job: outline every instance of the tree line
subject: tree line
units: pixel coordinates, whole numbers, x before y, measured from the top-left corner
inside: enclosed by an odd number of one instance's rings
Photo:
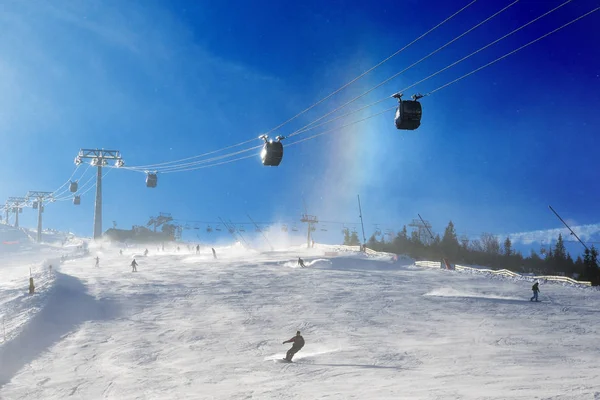
[[[540,275],[562,275],[572,277],[576,279],[591,281],[594,286],[600,285],[600,269],[598,265],[598,250],[593,246],[585,251],[583,257],[579,256],[574,260],[567,251],[561,234],[560,233],[555,244],[548,250],[542,250],[539,254],[533,249],[527,257],[514,249],[510,237],[506,237],[502,242],[497,236],[489,233],[482,233],[479,239],[472,240],[466,239],[458,239],[453,222],[451,220],[445,229],[443,236],[437,235],[433,237],[418,231],[408,232],[406,226],[392,238],[388,241],[378,239],[376,235],[372,235],[367,243],[367,247],[375,250],[407,255],[417,260],[437,260],[445,258],[451,263],[455,264],[478,265],[485,266],[495,269],[506,269],[519,273],[534,273]],[[344,245],[361,245],[357,233],[344,230]]]

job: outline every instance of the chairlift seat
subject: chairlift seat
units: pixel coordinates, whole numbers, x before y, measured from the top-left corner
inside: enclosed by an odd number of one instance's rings
[[[70,182],[70,192],[74,193],[77,192],[78,188],[78,182],[74,181],[76,182]]]
[[[80,196],[74,196],[73,200],[73,204],[76,205],[80,205],[81,201]]]

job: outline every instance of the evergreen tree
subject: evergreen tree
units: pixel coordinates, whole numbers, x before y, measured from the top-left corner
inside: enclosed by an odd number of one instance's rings
[[[350,246],[358,246],[361,244],[356,231],[353,231],[350,236],[349,243]]]
[[[441,240],[441,251],[444,256],[455,262],[458,256],[459,248],[458,238],[457,237],[453,222],[450,221],[445,229],[443,237]]]
[[[593,245],[590,249],[586,249],[584,253],[584,260],[583,260],[585,271],[584,276],[586,280],[591,281],[593,286],[597,286],[600,285],[600,271],[597,262],[598,252]]]
[[[344,239],[343,244],[346,245],[350,245],[350,232],[348,228],[344,228],[343,231]]]
[[[513,255],[512,247],[512,243],[509,237],[507,237],[504,242],[504,255],[508,257],[509,257],[512,255]]]

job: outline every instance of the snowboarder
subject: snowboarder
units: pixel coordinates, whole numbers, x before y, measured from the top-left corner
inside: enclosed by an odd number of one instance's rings
[[[539,284],[538,282],[535,282],[533,286],[532,285],[533,297],[531,297],[530,301],[534,301],[538,302]]]
[[[94,259],[96,260],[95,267],[100,267],[100,261],[98,256]]]
[[[295,336],[292,338],[288,340],[283,342],[283,344],[290,343],[294,342],[293,343],[292,348],[287,351],[285,359],[286,361],[291,362],[294,355],[304,346],[305,342],[299,331],[297,331]]]
[[[132,270],[132,272],[137,272],[137,265],[138,265],[135,259],[134,258],[131,264]]]
[[[298,262],[298,266],[303,267],[301,268],[305,268],[306,267],[303,260],[299,257]]]

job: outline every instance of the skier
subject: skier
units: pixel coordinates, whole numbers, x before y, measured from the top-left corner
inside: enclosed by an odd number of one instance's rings
[[[299,256],[298,262],[298,266],[299,266],[303,268],[305,268],[306,267],[302,259]]]
[[[214,248],[211,248],[212,250],[213,255],[214,259],[218,259],[217,258],[216,252]]]
[[[196,247],[196,253],[197,255],[200,251],[200,247],[198,244]]]
[[[288,340],[283,342],[283,344],[289,343],[293,342],[292,348],[287,351],[285,359],[286,361],[291,362],[294,355],[304,346],[305,342],[299,331],[297,331],[296,336]]]
[[[100,267],[100,261],[98,256],[94,259],[96,260],[95,267]]]
[[[533,297],[531,297],[530,301],[534,301],[538,302],[539,284],[538,282],[535,282],[533,286],[532,285]]]
[[[122,254],[123,256],[123,251],[121,248],[119,252],[121,256]]]
[[[135,259],[134,258],[131,264],[132,270],[132,272],[137,272],[137,265],[138,265]]]
[[[146,248],[144,252],[144,256],[147,256],[149,252],[147,248]]]

